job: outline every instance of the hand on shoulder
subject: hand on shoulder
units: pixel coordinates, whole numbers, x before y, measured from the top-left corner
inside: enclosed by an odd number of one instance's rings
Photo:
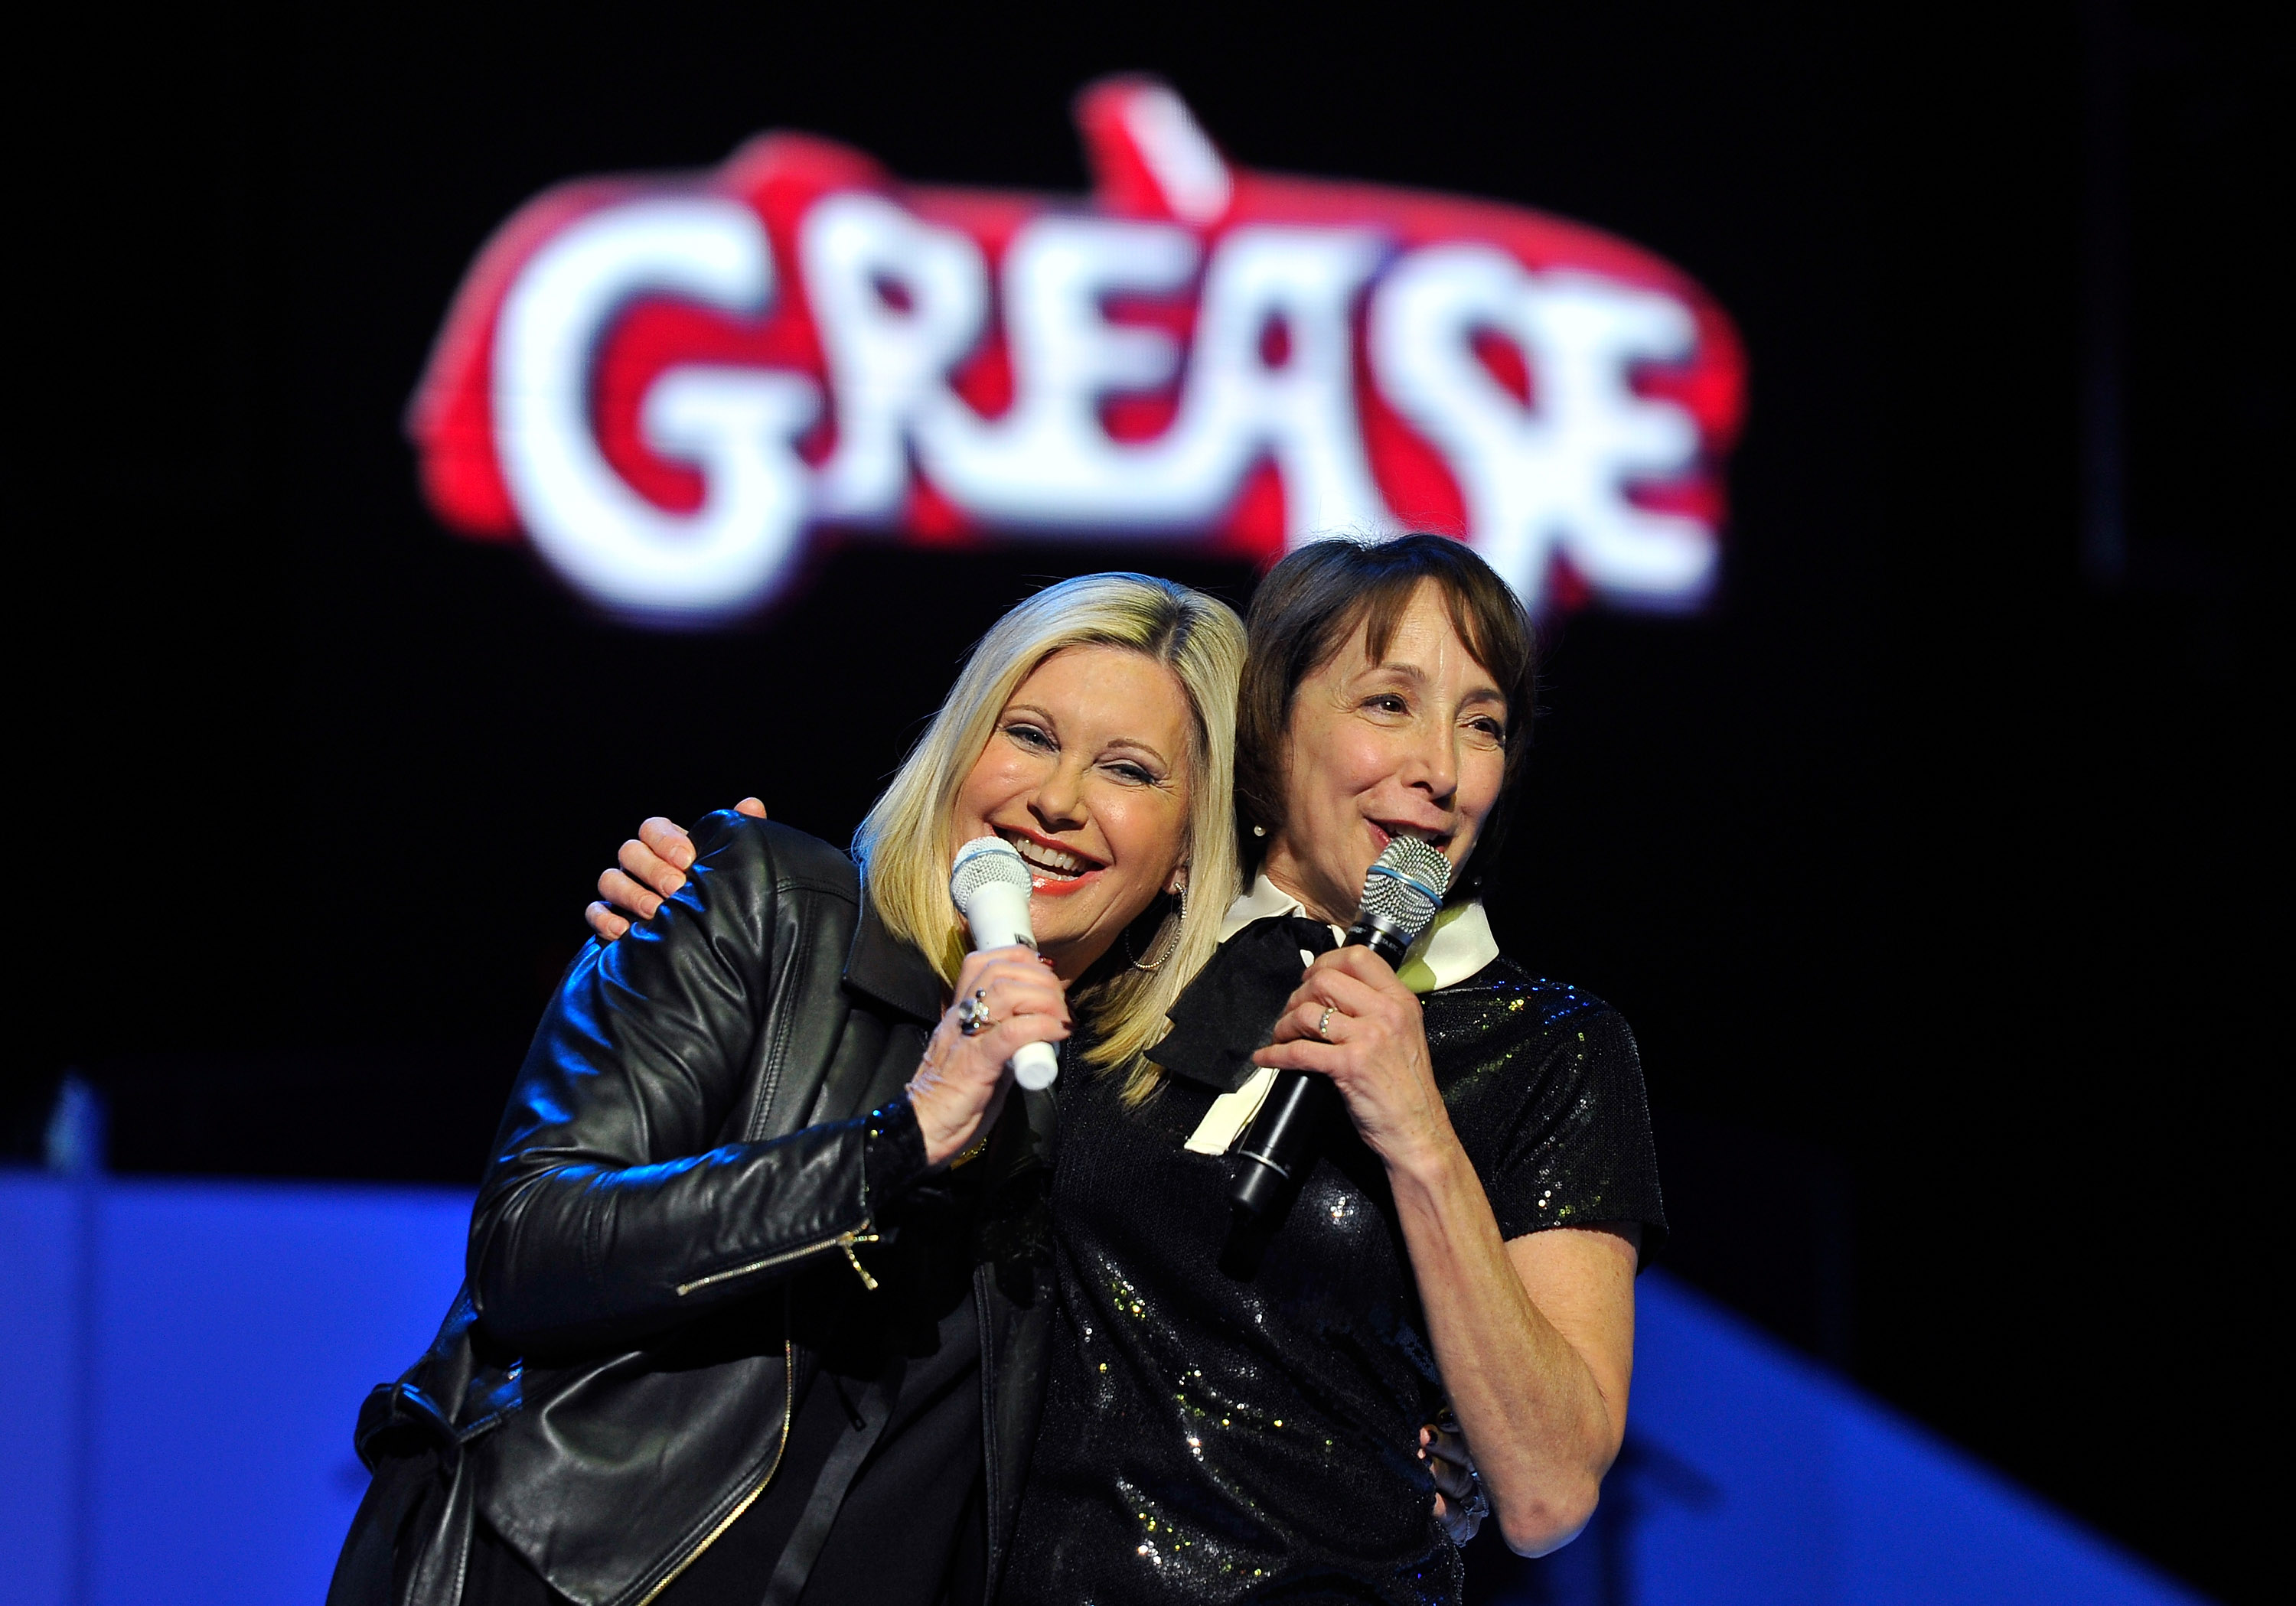
[[[627,933],[633,922],[649,920],[658,913],[663,902],[683,888],[697,855],[693,838],[684,826],[657,815],[642,823],[637,836],[620,845],[616,865],[601,873],[597,884],[599,898],[587,905],[584,916],[594,933],[603,941],[613,942]],[[765,805],[753,796],[734,805],[734,812],[761,820],[768,817]]]

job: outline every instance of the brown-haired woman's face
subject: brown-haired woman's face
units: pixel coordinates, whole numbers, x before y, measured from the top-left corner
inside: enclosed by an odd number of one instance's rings
[[[1509,709],[1493,676],[1473,659],[1452,622],[1439,589],[1422,585],[1399,619],[1379,661],[1371,660],[1366,631],[1360,628],[1334,658],[1303,679],[1293,697],[1289,722],[1284,821],[1272,832],[1264,867],[1271,878],[1322,919],[1344,925],[1357,912],[1365,875],[1382,848],[1397,835],[1415,835],[1439,848],[1456,868],[1464,862],[1501,793]]]
[[[1111,646],[1066,648],[1046,660],[1016,689],[955,799],[952,829],[958,842],[993,833],[1013,844],[1032,870],[1031,922],[1040,951],[1066,981],[1087,970],[1172,881],[1185,856],[1189,824],[1191,709],[1185,690],[1170,668],[1144,654]]]

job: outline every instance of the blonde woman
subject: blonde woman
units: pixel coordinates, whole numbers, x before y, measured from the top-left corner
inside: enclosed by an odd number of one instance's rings
[[[1004,1062],[1026,1042],[1090,1042],[1079,1061],[1132,1064],[1218,941],[1218,916],[1238,890],[1231,760],[1243,631],[1224,604],[1162,579],[1108,573],[1059,584],[1013,609],[980,642],[940,711],[846,853],[783,826],[726,813],[697,830],[690,873],[643,933],[585,953],[547,1010],[510,1102],[473,1216],[465,1290],[429,1355],[362,1410],[358,1448],[376,1476],[344,1547],[330,1602],[688,1605],[980,1601],[995,1591],[1035,1425],[1054,1301],[1041,1222],[1051,1137],[1046,1095],[1011,1096]],[[947,888],[954,848],[990,833],[1012,842],[1034,867],[1037,950],[970,952]]]

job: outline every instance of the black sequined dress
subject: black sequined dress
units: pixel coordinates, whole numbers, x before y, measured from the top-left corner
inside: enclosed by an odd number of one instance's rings
[[[1119,1077],[1064,1078],[1053,1216],[1062,1303],[1045,1411],[1002,1597],[1014,1602],[1230,1602],[1259,1599],[1456,1602],[1462,1588],[1458,1553],[1432,1519],[1432,1486],[1414,1452],[1439,1391],[1391,1196],[1377,1161],[1350,1132],[1335,1135],[1279,1231],[1259,1250],[1231,1238],[1230,1159],[1184,1149],[1217,1090],[1174,1077],[1139,1110],[1121,1107]],[[1638,1058],[1628,1026],[1606,1004],[1498,960],[1468,980],[1423,997],[1436,1077],[1464,1146],[1485,1184],[1505,1237],[1578,1223],[1642,1222],[1646,1256],[1665,1231]]]

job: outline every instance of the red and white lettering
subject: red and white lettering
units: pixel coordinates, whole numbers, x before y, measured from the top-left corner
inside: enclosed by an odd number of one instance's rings
[[[816,527],[885,529],[944,542],[1008,533],[1169,541],[1267,560],[1317,535],[1434,528],[1471,540],[1535,607],[1594,598],[1641,609],[1695,607],[1714,584],[1722,507],[1720,468],[1743,406],[1742,356],[1727,318],[1685,275],[1620,240],[1515,207],[1231,168],[1164,86],[1123,78],[1094,86],[1078,105],[1097,184],[1083,201],[898,184],[856,152],[801,135],[767,135],[694,180],[586,181],[545,193],[520,211],[484,249],[455,303],[409,414],[430,502],[449,526],[477,538],[527,538],[571,586],[604,609],[652,625],[704,626],[752,610],[777,594]]]

